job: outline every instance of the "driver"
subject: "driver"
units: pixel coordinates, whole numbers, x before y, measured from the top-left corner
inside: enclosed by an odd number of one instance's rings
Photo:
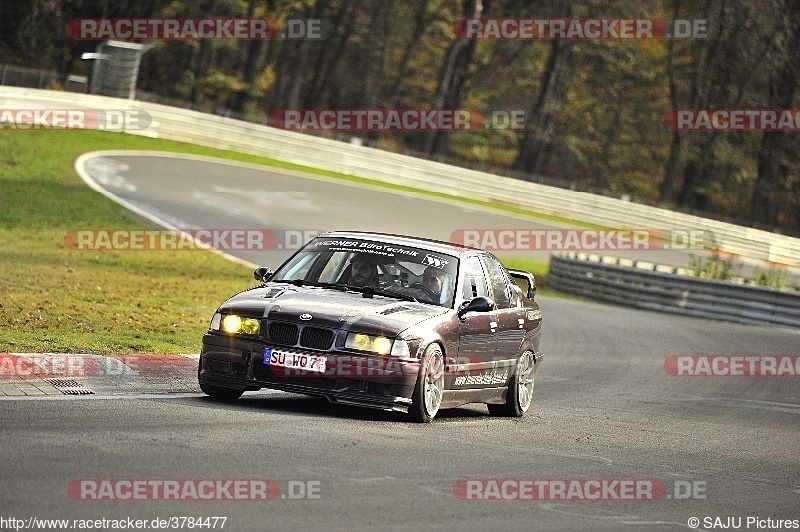
[[[379,282],[377,264],[373,257],[367,254],[359,254],[352,258],[350,263],[351,273],[350,278],[348,281],[348,286],[361,287],[372,286],[370,287],[379,288]]]
[[[432,292],[437,300],[438,300],[441,295],[444,278],[444,271],[431,266],[430,266],[425,269],[422,278],[422,284]]]

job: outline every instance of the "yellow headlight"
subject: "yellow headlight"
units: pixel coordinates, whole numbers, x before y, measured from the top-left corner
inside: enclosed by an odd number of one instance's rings
[[[242,325],[242,321],[240,317],[236,315],[227,315],[222,322],[222,331],[229,333],[236,333],[240,331]]]
[[[369,336],[365,334],[358,333],[352,336],[352,348],[360,350],[367,350],[370,348],[371,340]]]
[[[349,333],[346,339],[345,347],[362,351],[367,351],[382,355],[385,355],[391,352],[393,342],[391,339],[381,336],[374,336],[361,333]]]
[[[260,326],[259,320],[252,318],[247,318],[242,321],[241,332],[245,334],[255,335],[259,334]]]
[[[392,346],[392,342],[389,338],[383,337],[376,337],[373,341],[372,350],[379,354],[384,355],[388,354],[391,350]]]
[[[255,318],[243,318],[237,315],[230,314],[226,316],[222,321],[222,330],[227,333],[232,334],[240,334],[257,335],[260,331],[260,321]]]

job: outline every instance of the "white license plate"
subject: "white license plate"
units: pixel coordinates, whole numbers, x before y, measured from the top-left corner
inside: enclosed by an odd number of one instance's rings
[[[264,365],[275,366],[312,372],[324,373],[326,369],[326,357],[320,356],[292,353],[275,350],[268,347],[265,348],[263,361]]]

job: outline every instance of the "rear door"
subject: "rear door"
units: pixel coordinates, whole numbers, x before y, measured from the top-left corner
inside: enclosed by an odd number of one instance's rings
[[[486,269],[489,289],[497,308],[496,312],[497,328],[495,348],[496,352],[494,358],[500,365],[513,367],[526,333],[525,320],[525,310],[519,302],[519,292],[512,286],[512,282],[504,266],[492,255],[484,254],[481,258]]]

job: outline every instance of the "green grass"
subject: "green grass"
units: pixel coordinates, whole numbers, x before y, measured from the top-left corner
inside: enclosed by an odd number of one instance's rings
[[[95,131],[0,131],[0,312],[0,352],[171,353],[199,352],[200,339],[217,304],[234,293],[253,284],[248,269],[206,251],[75,251],[63,242],[67,231],[83,228],[132,229],[144,228],[123,208],[88,188],[74,170],[74,160],[87,151],[116,149],[169,151],[218,157],[282,168],[308,171],[321,176],[374,185],[375,181],[312,169],[267,158],[170,141]],[[541,280],[548,266],[544,262],[509,261],[509,266],[530,270]],[[470,203],[531,215],[520,209],[479,201]],[[385,185],[389,189],[422,192],[410,188]]]
[[[232,294],[252,284],[247,268],[205,251],[93,252],[70,250],[63,240],[66,233],[77,228],[143,228],[127,214],[126,210],[87,187],[72,168],[77,155],[98,149],[159,149],[211,155],[215,152],[189,145],[90,131],[0,131],[0,272],[0,322],[0,351],[5,352],[170,353],[199,352],[199,342],[216,305]]]

